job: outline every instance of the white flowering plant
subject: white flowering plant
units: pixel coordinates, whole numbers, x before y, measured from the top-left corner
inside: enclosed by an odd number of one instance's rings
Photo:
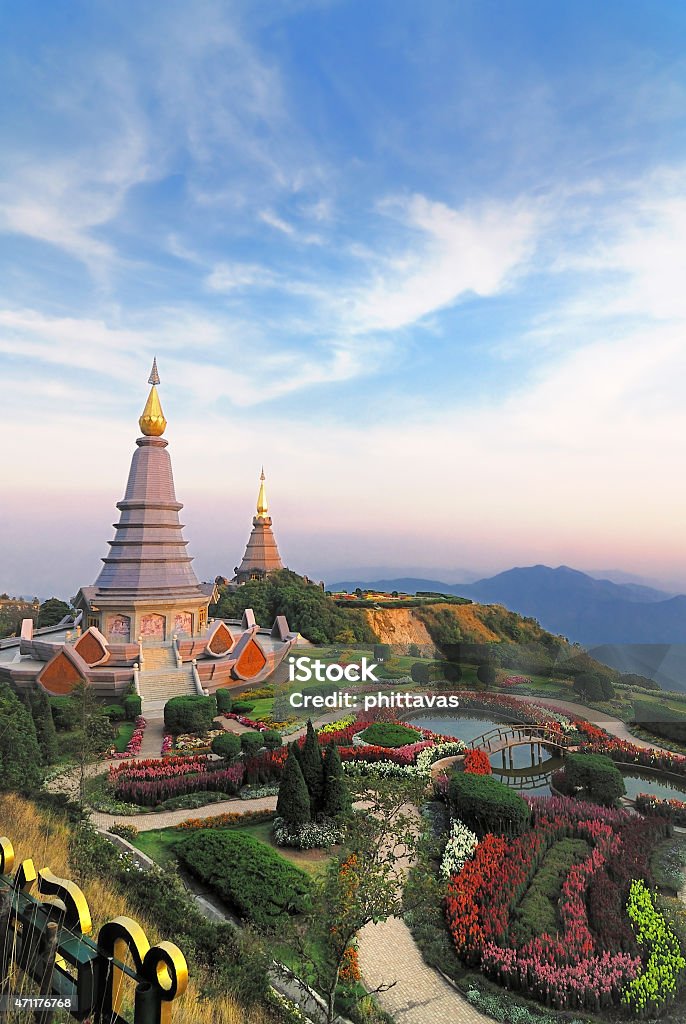
[[[460,819],[454,819],[451,823],[449,837],[444,852],[440,867],[440,873],[443,878],[448,879],[461,871],[465,864],[473,855],[478,845],[478,838]]]

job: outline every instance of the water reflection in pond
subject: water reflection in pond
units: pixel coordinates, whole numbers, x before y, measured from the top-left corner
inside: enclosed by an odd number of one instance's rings
[[[686,782],[681,783],[648,773],[642,774],[632,769],[630,773],[623,773],[626,795],[632,799],[642,793],[665,799],[674,799],[686,801]]]

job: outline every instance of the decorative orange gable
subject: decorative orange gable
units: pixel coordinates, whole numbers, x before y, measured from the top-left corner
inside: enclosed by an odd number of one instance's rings
[[[104,663],[109,659],[110,653],[104,636],[94,627],[90,627],[79,639],[73,647],[76,651],[90,667]]]
[[[233,670],[235,675],[243,679],[249,679],[259,674],[265,667],[267,663],[266,657],[260,646],[252,636],[246,643],[237,660]]]
[[[78,654],[74,654],[67,648],[62,648],[41,671],[37,678],[38,683],[49,693],[53,695],[65,695],[70,693],[79,682],[87,682],[87,678],[78,663],[83,661]]]
[[[206,652],[215,657],[221,657],[233,648],[235,641],[231,632],[224,622],[220,621],[215,628],[206,646]]]

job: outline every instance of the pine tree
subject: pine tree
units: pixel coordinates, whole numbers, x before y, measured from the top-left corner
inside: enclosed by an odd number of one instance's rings
[[[24,700],[33,718],[36,734],[42,757],[43,764],[47,765],[54,764],[58,757],[58,748],[56,732],[51,708],[46,694],[42,687],[37,685],[24,693]]]
[[[328,746],[324,759],[324,779],[323,810],[326,816],[335,819],[343,816],[351,810],[351,799],[349,789],[344,775],[339,750],[332,741]]]
[[[291,744],[280,784],[276,810],[278,817],[282,818],[289,827],[298,827],[310,821],[310,799],[299,761],[294,750],[295,744]]]
[[[324,784],[324,768],[321,748],[311,721],[308,719],[306,740],[301,750],[301,761],[302,771],[310,799],[310,807],[312,819],[322,808]]]

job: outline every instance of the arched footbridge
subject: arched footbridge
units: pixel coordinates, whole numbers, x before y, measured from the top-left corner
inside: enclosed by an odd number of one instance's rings
[[[552,748],[562,756],[566,751],[575,749],[567,741],[565,735],[550,726],[539,726],[523,724],[506,724],[495,727],[471,740],[471,747],[489,754],[502,752],[504,768],[508,759],[512,763],[512,749],[521,746],[531,746],[532,764],[543,761],[543,749]]]

